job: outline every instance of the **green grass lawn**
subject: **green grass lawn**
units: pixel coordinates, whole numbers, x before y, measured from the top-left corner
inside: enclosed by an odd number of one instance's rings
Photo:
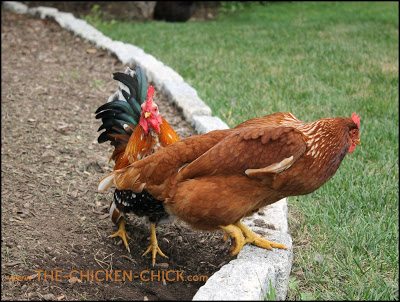
[[[88,19],[99,29],[111,38],[135,44],[176,70],[197,90],[201,98],[223,119],[231,126],[249,118],[279,111],[290,111],[299,118],[308,121],[323,117],[348,116],[355,110],[361,117],[361,146],[351,155],[347,156],[334,178],[317,191],[307,196],[289,198],[290,228],[294,241],[294,257],[288,299],[342,299],[359,300],[398,299],[398,73],[398,4],[365,2],[345,3],[279,3],[267,5],[252,4],[229,14],[222,15],[215,21],[178,23],[154,22],[104,22],[93,13]]]

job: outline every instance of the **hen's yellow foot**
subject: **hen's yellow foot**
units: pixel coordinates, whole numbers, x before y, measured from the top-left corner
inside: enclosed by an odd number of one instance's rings
[[[245,238],[246,243],[250,243],[257,246],[262,248],[271,250],[272,248],[287,249],[285,245],[271,241],[268,240],[255,233],[245,225],[243,223],[239,222],[234,225],[236,226],[240,229],[243,234]]]
[[[128,239],[130,239],[126,231],[125,226],[126,223],[124,218],[122,217],[119,223],[119,226],[118,231],[113,234],[109,236],[109,238],[120,237],[125,246],[129,253],[130,253],[130,247],[129,249]]]
[[[155,224],[152,223],[150,227],[151,231],[150,242],[150,244],[147,249],[143,254],[142,256],[144,256],[150,252],[151,250],[152,254],[152,266],[154,267],[157,254],[161,255],[163,257],[168,258],[161,250],[158,245],[158,243],[156,235],[156,228]]]
[[[230,251],[232,256],[233,256],[237,255],[246,243],[245,237],[244,237],[242,232],[241,231],[237,226],[233,225],[229,225],[227,226],[220,226],[220,228],[224,230],[227,235],[231,237],[234,241],[232,247]]]
[[[223,238],[222,238],[225,243],[229,238],[230,238],[229,233],[227,233],[224,229],[223,234]]]

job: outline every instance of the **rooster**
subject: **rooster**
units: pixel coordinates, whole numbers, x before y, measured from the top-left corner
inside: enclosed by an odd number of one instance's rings
[[[153,86],[147,84],[146,76],[138,65],[134,71],[128,67],[124,73],[114,73],[113,78],[121,82],[119,90],[109,98],[108,102],[96,109],[96,119],[102,119],[102,124],[97,131],[106,130],[98,136],[98,143],[109,141],[115,147],[111,159],[115,161],[114,170],[123,168],[153,153],[158,149],[179,140],[178,135],[158,111],[158,107],[153,100],[154,90]],[[143,256],[150,252],[152,253],[152,263],[154,267],[156,254],[167,257],[158,246],[156,234],[156,225],[160,222],[168,219],[163,203],[155,198],[144,189],[139,195],[129,189],[125,190],[116,189],[114,193],[114,199],[110,207],[110,216],[112,221],[119,226],[118,231],[109,237],[121,237],[126,249],[130,252],[127,233],[125,228],[126,222],[124,214],[132,212],[138,216],[146,216],[150,222],[150,244]]]
[[[101,181],[98,187],[99,191],[104,191],[113,185],[120,189],[128,189],[138,193],[145,190],[163,203],[167,212],[178,217],[197,229],[208,230],[222,229],[234,241],[230,252],[235,255],[248,243],[267,249],[277,248],[286,249],[283,244],[270,241],[256,234],[240,221],[259,209],[286,197],[307,194],[316,190],[333,176],[347,153],[352,153],[360,142],[360,117],[354,113],[349,118],[326,118],[308,123],[303,122],[290,113],[276,113],[259,118],[249,120],[232,129],[212,131],[206,134],[194,136],[184,139],[122,169],[116,170]]]

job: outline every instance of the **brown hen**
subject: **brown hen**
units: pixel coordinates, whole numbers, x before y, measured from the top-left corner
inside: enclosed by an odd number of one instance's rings
[[[360,143],[359,132],[361,119],[355,114],[348,118],[325,118],[309,123],[302,122],[290,113],[277,113],[249,120],[232,129],[214,131],[182,140],[160,150],[154,154],[127,167],[116,171],[102,180],[98,190],[103,191],[114,184],[119,189],[129,189],[140,193],[144,188],[157,199],[163,201],[166,209],[170,214],[178,217],[196,228],[206,230],[222,229],[236,241],[231,253],[236,255],[247,242],[265,248],[286,248],[281,244],[269,241],[257,235],[240,222],[241,219],[252,214],[260,208],[273,203],[285,197],[311,193],[322,185],[334,175],[346,154],[354,151],[356,145]]]

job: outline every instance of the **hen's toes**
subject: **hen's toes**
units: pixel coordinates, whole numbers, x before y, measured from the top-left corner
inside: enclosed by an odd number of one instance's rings
[[[271,241],[268,240],[262,237],[254,232],[241,222],[239,222],[235,224],[242,232],[245,238],[246,242],[246,243],[250,243],[259,247],[271,250],[273,248],[288,249],[285,245]]]
[[[238,254],[241,250],[245,244],[246,242],[245,238],[239,228],[233,225],[229,225],[227,226],[220,226],[220,228],[224,230],[226,234],[233,239],[233,244],[230,250],[231,255],[234,256]]]
[[[246,242],[248,240],[248,242],[259,247],[271,250],[272,248],[287,249],[287,248],[285,245],[271,241],[268,240],[260,237],[256,237],[249,240],[246,238]]]

